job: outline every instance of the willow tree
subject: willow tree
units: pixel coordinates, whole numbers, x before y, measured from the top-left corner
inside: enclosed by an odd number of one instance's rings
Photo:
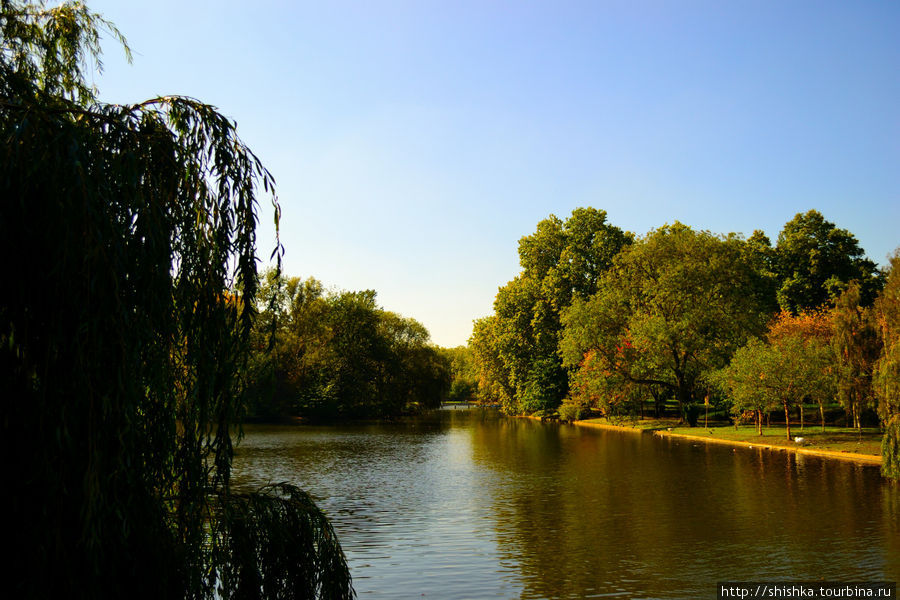
[[[882,354],[875,366],[873,385],[879,404],[879,413],[885,425],[885,434],[882,444],[882,471],[885,476],[900,480],[900,248],[891,257],[886,283],[876,302],[875,312],[883,343]]]
[[[7,462],[9,547],[5,585],[17,597],[269,597],[292,598],[353,596],[347,566],[331,526],[305,493],[285,484],[246,494],[231,489],[232,435],[241,415],[241,380],[257,291],[255,237],[259,191],[276,203],[272,177],[236,135],[235,125],[210,106],[184,97],[159,97],[137,105],[98,104],[83,74],[89,60],[98,68],[101,30],[117,31],[79,3],[57,6],[0,0],[0,248],[7,266],[0,301],[0,373],[4,395],[0,425]]]

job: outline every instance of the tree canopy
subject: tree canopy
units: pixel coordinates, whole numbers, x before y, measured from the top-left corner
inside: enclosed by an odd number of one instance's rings
[[[347,565],[331,526],[305,493],[287,485],[240,493],[230,487],[234,429],[243,412],[243,381],[257,290],[255,231],[260,194],[276,203],[273,178],[237,135],[234,123],[198,100],[174,96],[158,97],[136,105],[98,104],[81,71],[86,60],[99,65],[99,36],[106,22],[77,3],[58,6],[4,0],[0,5],[0,198],[0,251],[13,258],[0,302],[0,371],[6,396],[0,421],[6,455],[20,457],[9,465],[16,487],[8,517],[14,525],[7,586],[18,597],[273,597],[296,598],[353,596]]]
[[[593,409],[612,419],[643,414],[645,398],[652,396],[658,418],[668,398],[676,399],[681,417],[694,426],[698,413],[697,400],[755,414],[760,434],[763,413],[782,408],[790,437],[790,408],[798,406],[803,425],[803,402],[814,400],[824,429],[827,404],[839,403],[857,429],[877,414],[885,428],[883,473],[900,479],[900,414],[897,289],[898,257],[893,255],[890,268],[878,272],[849,231],[840,229],[813,210],[798,215],[785,225],[774,248],[765,233],[757,229],[747,240],[738,234],[716,235],[675,222],[636,239],[606,224],[603,211],[577,209],[566,223],[551,215],[518,244],[523,271],[498,291],[493,314],[477,321],[469,345],[478,377],[477,394],[482,402],[498,402],[507,413],[557,414],[563,420],[579,419]]]
[[[872,378],[874,365],[882,351],[882,343],[879,337],[871,309],[861,306],[861,288],[855,279],[836,300],[832,312],[833,329],[831,342],[836,361],[837,396],[858,429],[861,428],[861,417],[863,412],[875,406],[875,400],[872,388]]]
[[[714,375],[713,379],[729,393],[734,402],[734,411],[749,410],[756,412],[758,433],[762,431],[762,413],[777,408],[784,410],[786,421],[786,437],[791,440],[789,410],[807,398],[820,401],[834,394],[834,357],[829,346],[831,317],[820,313],[806,313],[796,317],[785,311],[770,323],[765,339],[755,338],[736,350],[728,365]]]
[[[503,402],[509,412],[553,411],[568,392],[568,377],[557,352],[562,328],[559,315],[576,299],[586,298],[595,292],[601,277],[619,251],[631,242],[632,236],[608,223],[605,211],[589,208],[577,208],[565,222],[553,215],[539,222],[534,233],[519,240],[520,274],[498,290],[491,320],[475,328],[471,342],[476,347],[475,358],[483,380],[504,397]]]
[[[887,428],[882,447],[883,464],[882,468],[884,475],[900,480],[900,250],[896,250],[891,258],[889,270],[885,285],[875,304],[875,316],[883,343],[883,350],[874,367],[873,385],[878,402],[879,413]]]
[[[264,276],[259,324],[253,333],[254,343],[251,361],[249,394],[255,417],[296,416],[321,419],[390,417],[438,405],[450,386],[450,360],[430,343],[430,333],[417,321],[378,307],[375,291],[326,292],[323,285],[315,279],[286,278],[273,269]],[[273,327],[275,335],[271,350],[268,341]]]
[[[457,346],[459,347],[441,349],[441,353],[449,363],[451,382],[451,387],[448,393],[448,400],[469,402],[477,400],[478,377],[476,372],[472,350],[466,346]]]
[[[658,385],[673,391],[682,409],[688,409],[696,398],[707,374],[727,363],[733,351],[742,345],[750,335],[760,332],[767,317],[760,291],[764,289],[761,277],[747,257],[742,239],[722,238],[676,223],[651,232],[617,256],[592,297],[575,302],[563,315],[564,331],[560,349],[566,365],[575,368],[590,351],[594,366],[625,384]]]
[[[855,279],[861,287],[861,300],[864,305],[870,305],[881,286],[875,263],[866,258],[863,250],[852,233],[828,221],[816,209],[803,213],[799,213],[783,227],[777,241],[774,264],[780,282],[777,297],[782,309],[796,312],[806,309],[816,309],[837,296]]]

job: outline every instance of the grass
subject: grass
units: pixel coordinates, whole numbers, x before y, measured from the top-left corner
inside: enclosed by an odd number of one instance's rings
[[[741,425],[737,428],[723,421],[718,420],[709,422],[709,427],[704,427],[702,415],[697,427],[680,426],[677,418],[649,418],[633,420],[629,418],[608,419],[604,417],[585,419],[579,423],[606,425],[611,425],[642,430],[662,430],[675,434],[704,439],[715,439],[737,443],[757,444],[788,448],[796,448],[801,445],[792,440],[787,440],[784,424],[763,427],[761,436],[757,434],[756,425]],[[792,422],[791,433],[792,437],[802,437],[805,441],[801,446],[808,449],[879,456],[881,452],[882,431],[878,428],[863,428],[860,432],[854,428],[830,426],[823,432],[819,425],[808,424],[801,430],[798,424]]]
[[[605,417],[600,417],[596,418],[592,418],[579,421],[581,423],[592,423],[604,425],[612,425],[616,426],[650,430],[663,429],[671,427],[676,427],[678,423],[678,419],[668,418],[654,419],[652,418],[633,420],[629,418],[613,419],[611,420]]]
[[[880,455],[881,451],[882,431],[877,428],[863,428],[860,432],[854,428],[836,427],[827,427],[824,433],[819,426],[807,426],[801,431],[799,426],[792,424],[791,433],[793,437],[802,437],[805,441],[802,447],[818,450],[874,455]],[[732,426],[725,425],[714,427],[671,427],[671,433],[707,439],[712,438],[737,442],[764,444],[773,446],[794,448],[799,446],[796,442],[787,440],[784,425],[764,427],[762,436],[757,434],[755,425],[740,426],[736,429]]]

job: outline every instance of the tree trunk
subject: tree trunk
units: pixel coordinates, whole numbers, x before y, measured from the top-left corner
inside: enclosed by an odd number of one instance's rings
[[[789,409],[787,401],[783,401],[783,404],[786,421],[786,432],[787,440],[790,441],[791,439],[790,420]]]
[[[762,436],[762,411],[758,409],[757,412],[757,431],[759,436]]]
[[[803,432],[804,428],[804,411],[802,401],[798,407],[799,408],[800,424],[800,431]]]
[[[682,376],[676,374],[676,380],[677,384],[676,395],[679,407],[679,411],[681,415],[681,423],[686,422],[686,408],[690,401],[690,392],[687,388],[687,386]]]
[[[819,404],[819,406],[821,421],[822,430],[824,433],[825,429],[825,419],[823,402],[820,399]]]

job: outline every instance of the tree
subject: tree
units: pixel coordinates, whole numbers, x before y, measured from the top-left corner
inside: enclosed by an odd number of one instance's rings
[[[430,335],[425,326],[415,320],[387,311],[380,311],[380,332],[388,341],[389,356],[384,365],[384,376],[383,389],[380,393],[381,403],[389,414],[439,407],[450,386],[451,379],[450,362],[440,349],[430,343]]]
[[[838,397],[857,429],[861,429],[861,414],[873,406],[872,376],[875,363],[881,353],[881,345],[871,309],[860,306],[861,295],[859,283],[852,281],[836,301],[832,311],[833,333],[832,344],[836,357],[836,368]]]
[[[733,352],[751,335],[762,331],[766,316],[763,277],[747,259],[744,241],[734,237],[722,238],[677,223],[653,231],[618,255],[599,283],[597,292],[588,300],[576,300],[562,316],[564,329],[560,352],[567,367],[575,368],[588,351],[594,351],[594,361],[601,361],[604,370],[615,374],[623,383],[658,386],[673,391],[686,420],[694,424],[696,419],[694,403],[697,391],[708,374],[725,365]]]
[[[519,413],[515,398],[515,390],[509,379],[509,373],[500,355],[498,329],[498,319],[495,314],[475,321],[472,335],[469,340],[469,347],[472,352],[474,366],[478,379],[478,399],[481,404],[488,404],[499,403],[503,411],[510,415]]]
[[[323,410],[336,412],[326,416],[369,417],[378,417],[380,412],[374,400],[378,395],[381,374],[380,363],[386,359],[388,352],[387,341],[380,335],[375,290],[367,290],[356,292],[342,292],[329,299],[324,325],[325,337],[320,346],[321,352],[317,366],[322,378],[323,387],[309,394],[310,401],[320,403]]]
[[[729,365],[714,374],[712,380],[733,402],[732,408],[736,416],[745,411],[752,411],[756,418],[757,434],[762,436],[763,413],[771,410],[774,405],[772,396],[764,385],[767,370],[770,366],[765,343],[754,337],[744,346],[737,350]]]
[[[248,408],[250,415],[258,419],[273,419],[300,414],[300,406],[305,398],[303,391],[315,387],[320,378],[314,365],[321,350],[328,304],[322,283],[313,278],[284,277],[277,269],[271,268],[263,272],[258,305],[260,313],[251,335],[251,354],[248,372]]]
[[[775,249],[771,245],[769,238],[760,230],[755,230],[742,247],[742,252],[747,263],[751,265],[759,276],[756,282],[756,288],[753,292],[769,314],[776,312],[779,309],[776,294],[779,285],[776,262],[777,258]]]
[[[603,360],[598,359],[596,351],[588,351],[577,370],[573,372],[570,388],[570,399],[572,403],[580,406],[598,408],[607,418],[615,419],[627,416],[637,417],[641,404],[640,385],[624,377],[615,369],[609,369]],[[627,360],[624,356],[632,349],[626,345],[619,348],[620,360]]]
[[[793,337],[803,341],[805,354],[796,360],[804,362],[815,371],[806,375],[815,383],[807,389],[809,399],[813,400],[818,404],[822,431],[826,430],[824,404],[833,397],[839,378],[839,368],[834,356],[828,354],[827,350],[833,346],[834,312],[821,309],[804,311],[796,315],[784,310],[777,314],[775,318],[770,322],[766,338],[771,343],[777,344],[782,340]],[[803,413],[801,407],[801,427]]]
[[[823,403],[834,392],[834,358],[830,346],[831,320],[829,314],[820,311],[804,313],[796,316],[784,311],[770,322],[765,340],[754,338],[737,350],[728,365],[713,376],[713,380],[733,399],[735,411],[751,410],[756,413],[758,434],[762,434],[762,414],[780,405],[785,413],[787,438],[790,439],[790,408],[801,404],[806,397],[819,402],[822,427],[825,427]]]
[[[254,352],[249,376],[255,416],[266,418],[293,416],[322,419],[387,417],[438,405],[450,378],[448,362],[431,343],[427,329],[419,322],[382,309],[377,304],[375,291],[325,293],[321,283],[314,279],[286,278],[273,270],[264,275],[262,313],[254,333]],[[271,347],[265,342],[272,338]]]
[[[475,400],[478,392],[478,378],[472,349],[467,346],[460,346],[453,348],[441,348],[440,351],[450,364],[451,384],[447,398],[452,401],[463,401],[467,402]]]
[[[234,428],[243,410],[242,387],[257,290],[255,235],[259,191],[275,200],[272,176],[236,135],[235,125],[211,107],[191,99],[167,96],[127,106],[97,104],[81,70],[82,59],[99,61],[99,31],[107,23],[78,3],[55,7],[5,0],[0,5],[0,198],[0,251],[12,259],[0,305],[0,368],[5,396],[0,421],[5,453],[18,456],[7,475],[17,484],[7,516],[13,524],[14,557],[7,563],[6,586],[18,597],[286,597],[352,597],[346,561],[330,524],[306,494],[288,484],[242,494],[230,487]]]
[[[755,338],[737,351],[729,365],[721,375],[737,406],[758,411],[758,430],[761,434],[761,414],[775,403],[783,408],[786,422],[786,438],[791,440],[790,409],[802,401],[805,396],[819,394],[828,383],[828,378],[822,376],[822,368],[827,362],[829,355],[827,347],[795,334],[763,342]]]
[[[558,341],[558,317],[547,297],[543,294],[539,281],[521,274],[498,291],[494,304],[497,321],[496,330],[499,356],[509,375],[509,380],[514,389],[517,412],[531,413],[555,409],[566,392],[566,375],[561,366],[556,353]]]
[[[494,305],[495,319],[490,329],[493,337],[491,344],[505,373],[502,377],[513,390],[508,405],[513,412],[554,411],[568,391],[568,377],[562,366],[558,351],[561,329],[560,315],[576,298],[585,298],[596,292],[600,277],[620,250],[631,242],[632,236],[607,223],[605,211],[589,208],[576,208],[565,222],[553,215],[539,222],[534,234],[522,238],[519,243],[521,273],[499,290]],[[487,350],[486,344],[479,344],[482,350]]]
[[[841,293],[852,280],[859,281],[862,306],[869,306],[883,283],[878,276],[875,263],[864,257],[864,252],[853,234],[824,219],[819,211],[811,210],[803,214],[799,213],[785,225],[778,237],[775,253],[775,270],[780,281],[777,296],[780,307],[795,313],[802,310],[818,308]]]
[[[882,353],[875,366],[873,380],[873,385],[878,401],[879,414],[885,426],[885,434],[882,444],[882,473],[887,477],[900,480],[900,248],[891,257],[886,283],[875,304],[875,313],[882,340]]]

